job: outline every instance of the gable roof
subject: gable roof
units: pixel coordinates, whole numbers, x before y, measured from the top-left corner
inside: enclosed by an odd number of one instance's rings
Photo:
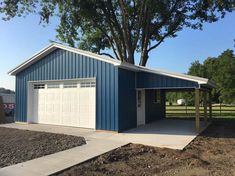
[[[13,75],[15,75],[24,69],[28,67],[34,63],[41,59],[50,53],[57,49],[61,49],[75,53],[85,56],[91,57],[95,59],[110,63],[114,65],[119,65],[121,62],[117,60],[113,59],[109,57],[96,54],[95,54],[91,52],[82,50],[64,45],[56,43],[53,43],[48,46],[44,48],[32,56],[24,62],[8,72],[8,74]]]
[[[44,57],[50,53],[57,49],[61,49],[75,53],[105,62],[109,63],[114,65],[128,70],[132,70],[136,72],[146,72],[161,75],[177,78],[190,81],[196,82],[200,85],[207,85],[211,87],[216,87],[215,83],[205,78],[204,78],[177,73],[167,71],[158,69],[152,69],[123,62],[114,59],[107,56],[100,55],[87,51],[82,50],[72,47],[56,43],[52,43],[35,54],[27,60],[13,69],[8,72],[8,74],[12,75],[16,75],[18,73],[31,65]]]

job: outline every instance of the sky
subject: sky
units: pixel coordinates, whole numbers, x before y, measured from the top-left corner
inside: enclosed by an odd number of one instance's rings
[[[215,23],[209,24],[205,24],[202,31],[198,30],[186,29],[178,33],[178,37],[168,39],[157,48],[151,52],[147,65],[147,67],[153,68],[157,68],[180,73],[187,73],[188,69],[193,61],[198,60],[202,62],[209,57],[215,57],[219,55],[227,49],[235,50],[234,46],[235,32],[235,12],[229,14],[223,19]],[[7,89],[15,90],[15,77],[7,75],[7,72],[24,61],[43,48],[50,44],[50,41],[57,41],[55,28],[58,23],[58,19],[53,19],[47,26],[42,26],[39,22],[40,18],[36,15],[30,15],[24,18],[15,18],[9,21],[4,21],[0,20],[0,67],[1,65],[0,73],[0,87],[9,88]]]

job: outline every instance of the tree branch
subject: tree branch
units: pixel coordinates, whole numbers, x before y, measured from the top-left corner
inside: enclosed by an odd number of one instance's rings
[[[100,7],[103,11],[109,27],[117,48],[118,53],[120,57],[121,62],[122,61],[126,60],[126,49],[122,47],[125,46],[122,41],[123,39],[122,34],[122,30],[121,32],[119,24],[118,22],[115,17],[116,17],[113,10],[112,3],[110,0],[106,2],[109,3],[106,5],[102,3],[101,7]],[[115,31],[117,31],[117,32],[120,36],[117,35]],[[108,10],[106,8],[107,6]],[[109,13],[111,12],[112,14]],[[120,39],[122,40],[119,40]]]
[[[158,43],[148,49],[147,52],[149,52],[153,49],[154,49],[160,45],[164,40],[164,39],[170,35],[170,33],[168,33],[162,37],[159,41],[160,42],[156,42]]]
[[[98,53],[101,55],[105,55],[111,57],[112,59],[116,59],[110,54],[106,53]]]
[[[114,47],[114,43],[115,43],[110,36],[106,33],[105,29],[104,29],[100,26],[99,26],[97,22],[96,23],[94,18],[93,23],[93,25],[97,27],[107,38],[111,47],[112,48],[114,53],[116,57],[116,59],[121,60],[121,59],[118,54],[117,55],[116,48]]]
[[[123,0],[119,0],[118,2],[119,4],[122,15],[121,14],[122,18],[122,28],[124,39],[124,44],[126,47],[126,51],[127,49],[128,56],[127,58],[129,63],[133,63],[134,65],[134,54],[132,50],[131,34],[130,29],[129,22],[128,18],[129,20],[129,13],[127,11],[125,4]]]

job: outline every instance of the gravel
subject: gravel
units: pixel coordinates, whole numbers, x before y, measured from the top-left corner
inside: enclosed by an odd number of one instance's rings
[[[51,154],[86,144],[85,139],[82,137],[72,136],[68,135],[51,133],[43,132],[39,132],[26,130],[22,130],[10,128],[0,127],[0,168],[19,163],[36,158]]]

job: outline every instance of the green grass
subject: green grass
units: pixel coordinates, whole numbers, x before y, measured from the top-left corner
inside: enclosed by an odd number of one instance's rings
[[[187,106],[187,110],[186,111],[186,106],[176,106],[178,105],[168,106],[167,104],[166,109],[166,116],[169,117],[183,117],[181,118],[190,117],[195,117],[195,107],[193,106]],[[221,112],[220,110],[220,106],[212,106],[212,116],[215,118],[235,118],[235,106],[223,106],[225,105],[221,106]],[[202,117],[205,109],[202,107],[200,107],[200,113]],[[208,112],[209,114],[209,109]]]

